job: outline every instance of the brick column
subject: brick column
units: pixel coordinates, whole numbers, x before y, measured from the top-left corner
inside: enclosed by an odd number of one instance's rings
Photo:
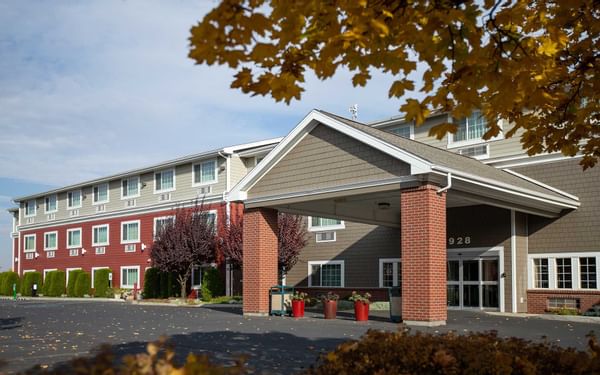
[[[424,185],[416,188],[401,191],[401,225],[402,291],[402,318],[405,323],[410,324],[433,326],[445,324],[447,319],[446,274],[446,193],[439,195],[435,192],[439,187],[431,185]]]
[[[243,314],[250,316],[264,316],[269,314],[269,288],[277,284],[278,243],[277,236],[277,211],[272,209],[260,208],[256,209],[249,209],[244,212],[243,237]]]

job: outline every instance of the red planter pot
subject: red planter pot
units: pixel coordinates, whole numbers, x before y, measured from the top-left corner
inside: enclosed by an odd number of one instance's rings
[[[356,301],[354,305],[355,313],[355,320],[358,321],[368,321],[369,309],[369,305],[368,303],[360,302]]]
[[[305,301],[301,300],[292,300],[292,314],[294,318],[299,318],[304,317]]]
[[[327,319],[336,319],[337,309],[337,301],[325,301],[323,302],[324,312],[324,318]]]

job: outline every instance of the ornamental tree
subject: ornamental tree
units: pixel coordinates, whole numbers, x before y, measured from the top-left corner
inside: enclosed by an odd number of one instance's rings
[[[300,251],[307,245],[307,234],[306,225],[302,216],[284,213],[279,212],[278,215],[278,267],[282,276],[297,263],[298,258]],[[232,218],[232,219],[220,238],[220,246],[222,254],[235,266],[241,268],[243,264],[243,218],[241,216]]]
[[[455,118],[465,117],[479,109],[487,120],[486,139],[496,136],[501,130],[497,119],[509,120],[510,128],[503,129],[505,137],[511,137],[522,128],[521,143],[530,155],[546,152],[561,152],[565,155],[584,154],[581,163],[584,169],[595,165],[600,157],[600,51],[600,7],[597,0],[565,1],[425,1],[361,0],[324,1],[318,0],[223,0],[191,30],[189,57],[199,63],[226,65],[237,70],[231,86],[251,95],[268,95],[277,101],[300,100],[306,75],[309,71],[322,80],[332,77],[341,68],[353,72],[352,84],[365,87],[373,71],[385,72],[390,78],[389,97],[404,99],[400,108],[405,114],[405,119],[421,125],[433,109],[448,112]],[[430,135],[440,137],[457,131],[457,124],[445,123],[431,129]],[[404,95],[419,90],[425,98],[418,100]]]
[[[174,220],[167,223],[157,231],[150,255],[153,267],[163,272],[175,272],[181,288],[181,297],[186,298],[186,284],[191,275],[194,265],[212,263],[216,261],[216,240],[214,222],[209,219],[209,214],[203,205],[196,202],[193,207],[189,208],[180,207],[176,209]]]

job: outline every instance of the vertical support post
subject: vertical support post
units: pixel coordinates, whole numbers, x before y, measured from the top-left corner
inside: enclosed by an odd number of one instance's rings
[[[265,316],[269,314],[269,288],[277,284],[278,271],[277,266],[278,262],[277,211],[272,209],[265,208],[247,209],[244,214],[243,237],[243,313],[247,316]]]
[[[424,185],[419,187],[401,191],[401,208],[402,308],[402,320],[408,324],[432,326],[445,325],[447,318],[446,262],[447,258],[446,239],[446,193],[436,193],[438,187],[433,185]]]

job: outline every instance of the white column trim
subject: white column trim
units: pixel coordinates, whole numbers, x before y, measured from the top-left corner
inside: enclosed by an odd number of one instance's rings
[[[511,310],[515,314],[517,311],[517,279],[516,272],[517,274],[516,259],[516,224],[515,211],[511,209],[510,213],[511,223],[511,305],[512,303]]]

